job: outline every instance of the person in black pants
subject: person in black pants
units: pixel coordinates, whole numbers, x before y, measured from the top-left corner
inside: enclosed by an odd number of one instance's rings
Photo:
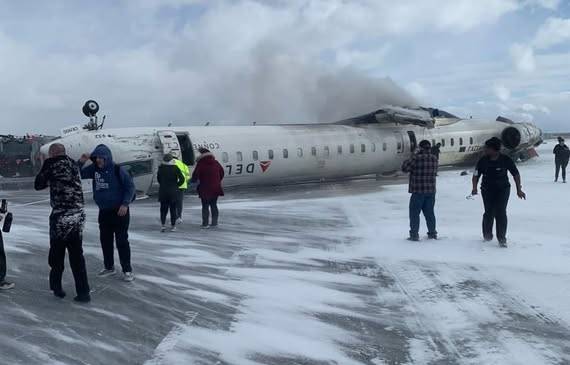
[[[497,238],[501,247],[507,247],[507,207],[510,194],[510,185],[508,177],[508,172],[510,172],[514,179],[517,191],[517,196],[522,199],[526,199],[526,195],[522,190],[520,174],[513,160],[500,152],[502,144],[500,139],[495,137],[485,142],[485,156],[481,158],[477,164],[472,181],[472,195],[477,195],[479,179],[483,175],[483,180],[481,189],[485,211],[482,224],[483,236],[486,241],[491,241],[493,238],[493,225],[496,221],[496,232]]]
[[[131,253],[128,232],[130,221],[130,203],[135,199],[135,187],[132,176],[122,166],[116,165],[113,161],[111,150],[105,145],[101,144],[97,146],[91,154],[84,154],[79,161],[82,179],[93,179],[93,198],[100,209],[98,219],[99,225],[101,246],[104,260],[104,268],[99,272],[98,277],[107,277],[116,273],[114,266],[114,245],[116,244],[123,273],[123,280],[129,282],[135,280],[131,263]],[[90,165],[83,167],[87,160],[93,161]]]
[[[202,203],[202,228],[215,227],[218,225],[218,221],[219,213],[217,205],[218,198],[224,195],[222,185],[222,181],[224,177],[224,169],[215,158],[213,154],[208,150],[200,147],[199,151],[201,154],[198,159],[197,163],[192,175],[191,182],[198,184],[198,194]],[[209,224],[210,212],[212,218],[210,226]]]
[[[161,231],[166,232],[166,217],[170,209],[171,231],[175,231],[177,219],[179,218],[178,209],[178,199],[180,199],[180,186],[184,184],[185,178],[180,169],[176,164],[175,160],[171,154],[166,154],[161,165],[158,170],[157,176],[157,180],[160,184],[159,189],[160,215],[162,226]]]
[[[553,152],[555,156],[555,182],[557,182],[559,178],[560,170],[562,170],[562,175],[563,183],[567,183],[566,176],[566,171],[570,158],[570,149],[565,143],[564,139],[562,137],[558,137],[558,144],[554,147]]]
[[[49,157],[44,163],[35,180],[35,190],[43,190],[49,186],[52,211],[49,218],[50,228],[50,239],[49,264],[51,268],[49,279],[51,289],[56,297],[63,298],[67,295],[62,287],[62,280],[66,250],[69,254],[69,260],[75,282],[77,295],[74,300],[80,302],[87,302],[91,300],[86,268],[82,245],[83,229],[85,220],[84,205],[84,199],[79,171],[75,162],[67,156],[63,145],[56,143],[49,147]]]
[[[9,282],[5,280],[7,271],[6,257],[4,249],[4,244],[2,231],[0,229],[0,290],[7,290],[11,289],[15,287],[14,283]],[[0,213],[0,223],[3,219],[3,217]]]

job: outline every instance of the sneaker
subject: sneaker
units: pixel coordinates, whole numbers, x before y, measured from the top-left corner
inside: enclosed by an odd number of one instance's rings
[[[123,278],[124,281],[126,282],[130,282],[134,281],[135,278],[133,273],[131,272],[125,272]]]
[[[176,221],[176,224],[182,224],[183,222],[182,218],[178,218]]]
[[[502,248],[507,248],[507,240],[505,239],[501,240],[499,240],[499,246]]]
[[[177,227],[176,226],[172,226],[170,230],[172,232],[176,232],[177,231]]]
[[[9,290],[14,288],[16,284],[12,283],[5,281],[4,281],[0,283],[0,290]]]
[[[437,233],[433,233],[435,234],[428,234],[428,239],[433,240],[437,240],[438,238],[438,237]]]
[[[99,277],[106,277],[117,274],[114,268],[112,269],[104,269],[100,271],[97,275]]]
[[[54,290],[53,293],[55,297],[62,299],[66,297],[66,292],[60,289],[61,290]]]
[[[161,232],[164,233],[166,230],[166,226],[163,225],[161,228]]]
[[[409,236],[407,240],[415,242],[418,242],[419,240],[419,236]]]
[[[201,225],[201,229],[209,229],[210,227],[211,226],[205,225]]]
[[[492,235],[490,236],[484,236],[484,241],[489,242],[493,240],[493,236]]]
[[[87,295],[76,295],[78,296],[74,297],[74,301],[80,303],[89,303],[91,300],[91,298],[89,294],[85,294]]]

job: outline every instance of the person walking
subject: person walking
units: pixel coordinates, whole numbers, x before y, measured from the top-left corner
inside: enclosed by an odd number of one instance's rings
[[[6,258],[4,246],[3,235],[2,230],[0,230],[0,290],[9,290],[14,288],[16,284],[6,281],[7,267]],[[2,222],[5,216],[0,211],[0,222]]]
[[[180,198],[180,188],[185,181],[185,178],[180,170],[177,166],[173,157],[171,154],[166,154],[163,159],[163,162],[158,170],[157,179],[159,186],[160,215],[162,226],[161,231],[166,232],[166,216],[170,210],[171,231],[176,231],[176,222],[179,217],[178,212],[178,202]]]
[[[485,146],[485,154],[477,163],[472,180],[472,195],[478,195],[478,184],[482,175],[483,179],[481,189],[482,197],[484,205],[484,212],[482,226],[482,230],[485,241],[489,241],[493,240],[493,226],[496,222],[496,236],[501,247],[507,247],[507,209],[511,186],[509,182],[508,171],[513,177],[517,191],[517,196],[521,199],[526,199],[526,195],[522,190],[520,174],[513,160],[508,156],[501,153],[501,149],[502,143],[500,139],[494,137],[486,141]]]
[[[178,196],[176,208],[177,216],[177,224],[182,224],[182,217],[184,201],[184,196],[186,191],[188,187],[188,183],[191,176],[189,167],[182,161],[175,157],[174,158],[174,162],[175,164],[182,174],[184,178],[184,182],[178,188]]]
[[[567,183],[566,176],[566,171],[570,158],[570,151],[569,147],[565,144],[565,140],[561,137],[558,137],[558,144],[554,147],[553,152],[555,156],[555,182],[558,182],[560,170],[562,170],[562,175],[563,183]]]
[[[431,152],[438,160],[439,162],[439,158],[441,151],[440,152],[441,147],[441,143],[437,143],[436,145],[432,147]]]
[[[123,279],[128,282],[133,281],[134,276],[131,264],[131,253],[128,233],[130,222],[130,204],[135,198],[135,188],[132,177],[126,170],[113,162],[111,150],[105,145],[99,144],[91,154],[84,154],[79,161],[81,168],[81,178],[86,179],[93,179],[93,197],[99,208],[99,214],[98,218],[101,244],[104,260],[104,269],[99,272],[98,276],[105,277],[115,274],[114,259],[114,243],[116,245],[123,273]],[[91,160],[92,164],[84,167],[86,160]]]
[[[435,212],[434,212],[436,193],[436,178],[438,167],[438,161],[436,156],[431,153],[431,145],[429,141],[424,140],[419,143],[419,150],[409,159],[405,161],[402,166],[402,171],[409,173],[409,193],[411,193],[409,208],[410,230],[408,239],[412,241],[419,241],[420,212],[424,214],[428,230],[428,239],[437,239],[436,222]]]
[[[215,227],[218,225],[219,217],[219,211],[217,205],[218,198],[224,195],[222,185],[222,181],[224,177],[224,169],[209,150],[204,148],[199,149],[200,154],[190,182],[198,184],[198,194],[201,200],[202,206],[202,228]],[[210,212],[211,214],[211,223],[209,226]]]
[[[56,297],[63,298],[67,295],[62,287],[62,280],[66,251],[69,255],[69,260],[73,275],[77,294],[74,301],[86,303],[91,300],[85,261],[83,253],[83,230],[85,221],[84,200],[79,170],[75,162],[66,155],[65,147],[61,144],[56,143],[51,145],[48,152],[50,157],[44,162],[40,171],[36,177],[34,185],[36,190],[50,189],[50,202],[52,209],[49,219],[50,227],[50,238],[49,263],[51,269],[49,277],[50,288]]]

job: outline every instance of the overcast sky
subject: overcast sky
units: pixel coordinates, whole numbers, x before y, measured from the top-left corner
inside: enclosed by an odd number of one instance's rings
[[[0,0],[0,133],[20,134],[27,132],[57,134],[62,127],[84,121],[80,110],[84,101],[91,98],[100,102],[109,126],[188,125],[207,121],[262,122],[297,122],[328,121],[370,111],[383,103],[436,106],[462,116],[495,118],[499,114],[522,120],[533,120],[546,130],[570,130],[570,5],[568,0],[295,0],[253,1],[231,0],[178,0],[18,1]]]

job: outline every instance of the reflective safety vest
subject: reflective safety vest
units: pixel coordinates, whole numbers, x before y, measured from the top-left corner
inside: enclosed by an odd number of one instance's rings
[[[182,161],[177,159],[174,159],[176,165],[181,172],[184,177],[184,183],[178,188],[181,190],[186,190],[188,186],[188,182],[189,182],[191,176],[189,167]]]

